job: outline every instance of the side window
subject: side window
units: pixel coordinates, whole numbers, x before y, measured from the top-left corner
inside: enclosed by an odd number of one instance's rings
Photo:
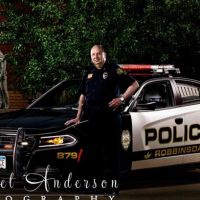
[[[200,101],[200,85],[196,83],[192,83],[176,81],[177,89],[180,96],[182,100],[182,103],[188,103],[196,101]]]
[[[38,101],[34,103],[31,107],[32,108],[40,107],[45,108],[61,108],[70,105],[74,104],[77,102],[79,95],[77,87],[78,88],[79,88],[80,82],[76,81],[71,81],[73,82],[67,81],[62,83],[49,92]]]
[[[150,83],[145,86],[144,87],[139,96],[137,100],[137,105],[147,105],[152,103],[153,105],[154,103],[155,109],[157,109],[164,108],[172,106],[172,96],[170,87],[170,83],[165,81]]]

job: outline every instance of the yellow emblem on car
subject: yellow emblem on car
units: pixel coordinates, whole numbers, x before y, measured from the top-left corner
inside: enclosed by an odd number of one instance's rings
[[[144,154],[144,159],[149,159],[151,157],[152,153],[148,152],[145,156]]]
[[[56,137],[53,139],[48,140],[45,142],[56,145],[61,144],[63,144],[64,140],[63,137]]]

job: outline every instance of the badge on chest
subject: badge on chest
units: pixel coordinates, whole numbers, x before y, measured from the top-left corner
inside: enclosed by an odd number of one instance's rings
[[[108,72],[104,72],[103,75],[103,79],[107,79],[108,77]]]

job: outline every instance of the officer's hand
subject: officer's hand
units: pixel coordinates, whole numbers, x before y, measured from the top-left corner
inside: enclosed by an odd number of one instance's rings
[[[80,119],[79,118],[76,118],[66,121],[64,125],[67,125],[65,126],[72,124],[79,124],[80,123]]]
[[[109,102],[109,106],[111,109],[112,107],[114,111],[115,110],[122,104],[122,100],[121,102],[120,98],[114,98],[113,100]]]

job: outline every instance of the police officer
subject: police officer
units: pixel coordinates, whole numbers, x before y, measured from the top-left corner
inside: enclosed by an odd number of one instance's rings
[[[89,157],[92,157],[91,169],[95,169],[95,175],[108,180],[118,179],[119,173],[120,128],[121,122],[119,112],[119,107],[130,97],[134,94],[138,87],[137,81],[129,76],[116,64],[109,64],[106,60],[106,54],[102,46],[103,45],[94,45],[91,49],[91,60],[93,64],[88,70],[84,76],[80,88],[80,96],[78,106],[78,110],[76,118],[70,120],[65,123],[65,125],[72,124],[70,123],[77,124],[83,119],[88,119],[89,122],[91,143]]]

